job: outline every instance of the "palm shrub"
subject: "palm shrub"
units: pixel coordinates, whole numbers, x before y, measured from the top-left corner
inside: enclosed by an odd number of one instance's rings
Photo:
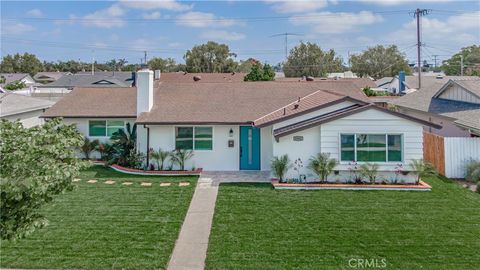
[[[171,156],[171,159],[174,164],[178,164],[181,171],[185,170],[185,162],[194,156],[194,154],[192,150],[178,149],[176,150],[174,150]]]
[[[330,154],[328,153],[318,153],[316,157],[315,156],[311,158],[310,157],[309,163],[307,167],[311,170],[319,177],[321,182],[326,182],[328,175],[331,174],[334,169],[338,164],[338,160],[330,158]]]
[[[138,167],[138,160],[142,158],[140,154],[136,153],[137,127],[135,123],[132,128],[129,122],[126,125],[126,129],[120,129],[112,135],[110,139],[112,143],[113,150],[112,151],[112,161],[117,164],[122,166],[131,167]]]
[[[421,178],[429,176],[437,176],[438,174],[434,166],[430,163],[421,159],[415,160],[415,159],[410,162],[410,167],[412,168],[412,172],[410,172],[416,176],[416,184],[418,184]]]
[[[271,169],[273,173],[274,176],[279,179],[280,182],[284,181],[284,178],[289,169],[293,166],[292,165],[289,158],[287,154],[286,154],[279,157],[277,156],[274,157],[271,162]]]
[[[165,163],[167,159],[171,154],[171,152],[165,151],[163,151],[160,147],[158,151],[152,151],[151,153],[151,157],[156,163],[158,171],[159,170],[163,170],[164,168]]]
[[[360,173],[363,177],[368,178],[368,179],[371,184],[375,184],[376,182],[378,170],[378,164],[368,162],[363,164],[360,167]]]
[[[82,146],[80,146],[80,149],[84,155],[85,159],[89,160],[90,158],[90,154],[94,151],[95,151],[98,145],[99,145],[99,141],[97,140],[90,140],[89,138],[85,137]]]
[[[96,148],[96,150],[100,153],[101,159],[101,160],[105,161],[109,161],[111,159],[113,150],[114,150],[112,145],[108,143],[99,143]]]
[[[465,166],[466,172],[465,179],[467,180],[476,183],[474,182],[480,181],[480,161],[477,161],[472,159],[470,160],[469,160]]]

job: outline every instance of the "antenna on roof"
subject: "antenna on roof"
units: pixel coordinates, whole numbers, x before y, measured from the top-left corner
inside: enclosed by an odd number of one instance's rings
[[[276,34],[269,36],[271,37],[284,36],[285,48],[285,61],[288,57],[288,36],[303,36],[303,34],[291,33],[286,32],[284,33]]]

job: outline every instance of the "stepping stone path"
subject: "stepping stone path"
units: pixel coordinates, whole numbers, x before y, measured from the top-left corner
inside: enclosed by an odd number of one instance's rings
[[[82,180],[78,178],[76,178],[72,180],[74,181],[72,182],[78,182]]]
[[[86,182],[92,184],[97,183],[97,180],[93,179],[90,180]]]
[[[166,187],[171,185],[171,183],[160,183],[161,188],[162,187]]]
[[[152,186],[152,183],[144,182],[143,183],[142,181],[141,186],[148,187]]]
[[[127,186],[129,186],[133,184],[132,182],[123,182],[122,185]]]
[[[179,185],[180,187],[184,186],[188,186],[191,184],[188,182],[180,182]]]
[[[108,180],[103,183],[110,185],[111,185],[115,183],[116,182],[112,180]]]

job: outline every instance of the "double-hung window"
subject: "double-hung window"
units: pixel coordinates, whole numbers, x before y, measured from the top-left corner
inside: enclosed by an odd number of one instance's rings
[[[125,128],[125,122],[121,120],[90,120],[89,123],[89,136],[92,137],[109,137],[119,130]]]
[[[175,127],[175,149],[202,150],[213,150],[213,127]]]
[[[402,135],[398,134],[341,134],[340,143],[341,152],[340,157],[341,161],[373,162],[401,162],[403,159],[403,154]]]

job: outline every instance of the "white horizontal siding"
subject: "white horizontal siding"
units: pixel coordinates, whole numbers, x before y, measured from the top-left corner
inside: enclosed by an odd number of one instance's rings
[[[383,134],[388,133],[399,134],[403,134],[403,149],[404,159],[403,164],[408,165],[412,159],[419,159],[423,158],[423,128],[420,124],[383,112],[371,109],[340,119],[322,125],[321,132],[321,151],[330,153],[332,158],[340,160],[340,134],[357,133],[378,133]],[[393,171],[399,162],[393,162],[391,163],[385,163],[380,165],[380,170]],[[348,165],[342,164],[338,169],[347,169]]]
[[[464,178],[466,173],[465,166],[470,159],[480,160],[480,138],[460,137],[444,137],[445,153],[445,176],[452,178]]]

